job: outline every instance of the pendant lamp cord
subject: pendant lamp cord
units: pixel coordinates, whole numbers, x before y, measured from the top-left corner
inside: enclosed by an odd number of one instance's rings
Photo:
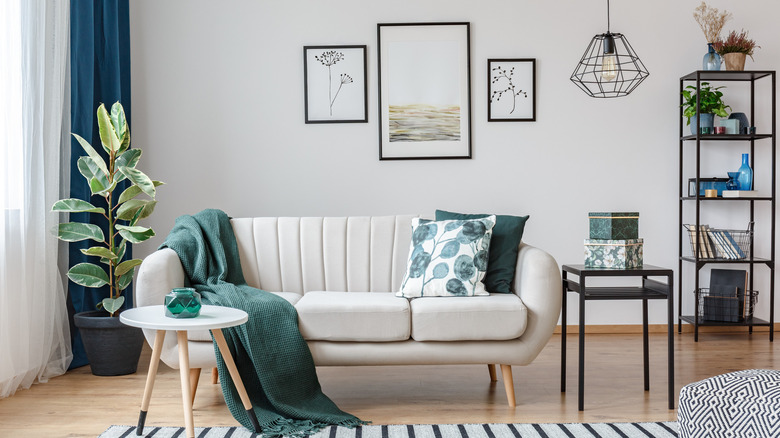
[[[611,32],[610,31],[610,22],[609,5],[609,0],[607,0],[607,16],[608,26],[607,33]]]

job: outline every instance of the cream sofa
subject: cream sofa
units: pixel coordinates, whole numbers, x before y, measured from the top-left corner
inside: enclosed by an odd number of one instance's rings
[[[395,296],[405,271],[411,238],[411,216],[387,216],[383,217],[273,217],[232,219],[244,276],[249,285],[280,295],[296,306],[299,318],[299,327],[310,348],[316,365],[488,364],[491,377],[495,381],[495,364],[501,364],[508,402],[515,405],[511,366],[530,364],[550,339],[561,309],[560,272],[556,262],[548,253],[521,242],[513,288],[516,294],[494,294],[476,297],[428,297],[408,299]],[[161,249],[148,256],[141,266],[136,284],[136,302],[138,306],[161,304],[170,289],[184,286],[184,273],[176,253],[170,249]],[[195,371],[216,366],[215,356],[209,333],[189,333],[190,368]],[[179,368],[175,333],[167,333],[161,358],[168,366]],[[146,330],[147,342],[153,344],[154,332]]]

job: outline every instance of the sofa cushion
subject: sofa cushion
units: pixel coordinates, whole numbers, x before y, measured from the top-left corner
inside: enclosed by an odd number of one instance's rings
[[[212,342],[211,334],[209,330],[191,330],[187,332],[188,339],[191,341],[205,341]],[[300,300],[301,296],[300,294],[288,292],[271,292],[285,299],[289,302],[294,305]]]
[[[328,292],[316,291],[306,293],[295,306],[298,313],[300,331],[306,340],[373,342],[383,342],[407,340],[410,335],[410,310],[408,300],[397,298],[392,293],[372,292]]]
[[[496,215],[496,220],[491,239],[487,270],[484,281],[487,292],[506,293],[512,293],[512,283],[515,273],[518,255],[518,248],[522,238],[525,224],[529,216]],[[436,209],[435,216],[436,220],[471,219],[487,217],[487,214],[467,214],[455,213]]]
[[[520,337],[525,330],[527,321],[527,309],[518,296],[514,294],[490,294],[490,296],[471,297],[467,299],[460,297],[442,298],[424,297],[411,300],[412,338],[417,341],[511,340]]]
[[[487,268],[489,246],[496,216],[489,216],[484,218],[469,220],[435,221],[416,218],[412,220],[413,230],[406,273],[400,290],[396,295],[407,297],[434,296],[466,296],[487,295],[482,281]]]

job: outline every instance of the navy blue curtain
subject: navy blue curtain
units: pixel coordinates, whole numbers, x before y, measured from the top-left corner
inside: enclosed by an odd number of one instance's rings
[[[119,101],[123,106],[131,128],[129,0],[71,0],[70,6],[71,116],[71,131],[81,136],[91,143],[95,149],[102,153],[96,118],[96,111],[101,102],[110,110],[112,103]],[[96,309],[96,304],[109,295],[108,288],[99,289],[87,288],[69,282],[68,305],[71,314]],[[70,197],[89,200],[97,205],[106,205],[100,197],[91,198],[91,193],[87,182],[78,171],[77,160],[85,153],[76,140],[72,138],[70,169]],[[71,317],[72,344],[74,357],[70,368],[80,367],[88,363],[79,332],[73,325]],[[88,242],[70,243],[69,256],[69,266],[88,261],[99,264],[97,258],[84,256],[79,250],[88,247]],[[90,221],[107,229],[107,221],[98,215],[83,213],[70,215],[72,221]],[[126,307],[132,307],[132,286],[125,290]],[[132,257],[132,250],[128,244],[127,257]]]

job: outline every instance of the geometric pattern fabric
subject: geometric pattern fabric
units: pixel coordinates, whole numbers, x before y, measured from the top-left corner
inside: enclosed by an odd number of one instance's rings
[[[761,438],[780,437],[780,371],[755,369],[729,373],[709,378],[684,386],[680,393],[678,412],[679,436],[683,438],[723,437],[746,438]]]

